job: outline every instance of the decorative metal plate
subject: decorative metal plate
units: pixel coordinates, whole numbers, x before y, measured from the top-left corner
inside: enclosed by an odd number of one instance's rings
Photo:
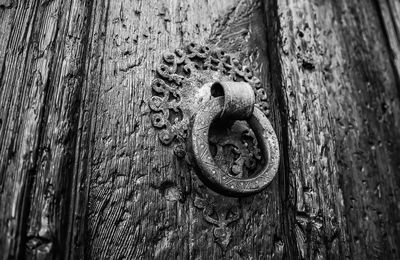
[[[210,88],[211,83],[217,81],[246,81],[251,85],[256,95],[256,106],[266,114],[268,113],[268,108],[267,97],[259,79],[253,75],[252,70],[248,67],[241,64],[235,55],[225,53],[222,49],[191,43],[183,49],[179,48],[172,52],[165,52],[162,58],[162,62],[157,68],[157,77],[152,82],[151,86],[153,95],[148,103],[151,110],[151,121],[153,126],[158,129],[158,135],[159,139],[163,144],[168,146],[173,145],[175,155],[182,158],[186,155],[185,144],[187,137],[189,119],[200,106],[211,97]]]
[[[269,112],[269,105],[267,101],[267,96],[260,81],[249,67],[242,65],[237,56],[230,54],[219,48],[191,43],[185,47],[176,49],[172,52],[165,52],[162,56],[162,62],[156,69],[157,76],[152,82],[151,86],[152,96],[149,101],[152,125],[157,129],[159,139],[164,146],[173,147],[175,155],[180,158],[185,157],[189,123],[190,119],[204,103],[211,99],[210,87],[214,81],[244,81],[249,83],[255,92],[255,105],[267,116]],[[221,169],[238,178],[246,178],[251,176],[260,169],[261,165],[265,165],[265,158],[262,158],[260,148],[253,132],[247,123],[240,121],[233,121],[213,125],[210,129],[209,135],[210,149],[216,163]],[[211,224],[210,231],[213,235],[217,244],[221,247],[223,254],[227,249],[234,232],[233,228],[234,224],[240,221],[241,216],[239,208],[240,204],[237,198],[222,196],[209,189],[199,180],[193,179],[195,197],[194,206],[201,210],[205,222]]]

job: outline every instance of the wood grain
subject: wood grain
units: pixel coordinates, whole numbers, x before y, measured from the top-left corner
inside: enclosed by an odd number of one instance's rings
[[[400,76],[400,5],[396,0],[378,1],[258,1],[254,0],[162,1],[49,0],[39,1],[1,0],[0,5],[0,192],[0,254],[2,259],[246,259],[399,259],[400,229],[399,195],[400,179]],[[171,148],[161,145],[150,122],[148,102],[151,92],[150,85],[163,53],[190,43],[206,43],[238,54],[244,64],[250,65],[262,82],[269,98],[271,119],[279,140],[281,153],[279,173],[268,188],[260,194],[242,199],[228,199],[214,194],[220,205],[232,203],[239,208],[240,218],[229,225],[233,235],[225,250],[215,242],[215,226],[206,220],[202,210],[196,203],[205,189],[186,162],[175,157]]]
[[[199,43],[210,42],[233,52],[241,51],[268,84],[268,65],[266,57],[266,40],[261,5],[250,1],[203,2],[191,1],[165,4],[158,2],[135,3],[125,2],[110,2],[99,8],[97,33],[104,35],[103,51],[95,51],[92,55],[99,55],[103,62],[97,65],[95,74],[88,75],[99,88],[94,130],[88,217],[89,237],[88,255],[92,257],[109,258],[177,258],[209,259],[222,257],[239,259],[253,257],[260,258],[276,254],[285,255],[281,240],[285,235],[280,229],[281,214],[278,184],[274,183],[271,189],[261,195],[240,202],[244,217],[232,227],[234,234],[226,255],[214,241],[213,226],[205,221],[201,211],[192,204],[196,196],[192,192],[193,173],[189,171],[185,163],[176,159],[171,149],[160,144],[148,118],[149,110],[147,103],[151,94],[150,84],[155,75],[154,70],[161,61],[161,54],[192,41]],[[256,226],[266,227],[259,230]],[[255,211],[249,208],[260,208]]]
[[[399,259],[399,213],[398,196],[400,160],[399,153],[399,117],[398,22],[398,4],[390,1],[338,1],[334,2],[326,1],[291,1],[275,3],[271,0],[266,6],[270,24],[278,28],[275,34],[278,47],[274,52],[279,60],[277,82],[282,84],[282,95],[287,119],[289,161],[288,170],[295,186],[296,220],[296,239],[301,258],[314,259],[335,258],[368,259],[372,258]]]
[[[11,1],[7,8],[0,11],[4,14],[3,27],[8,30],[9,36],[4,30],[1,39],[3,45],[1,59],[2,68],[0,93],[1,115],[0,121],[1,131],[0,144],[1,195],[0,206],[1,217],[0,230],[0,251],[3,259],[60,257],[68,246],[66,237],[68,233],[70,204],[72,201],[71,190],[74,185],[73,179],[78,177],[73,171],[78,113],[83,71],[82,63],[85,46],[81,43],[85,36],[86,10],[85,3],[80,1],[35,1],[15,2]]]

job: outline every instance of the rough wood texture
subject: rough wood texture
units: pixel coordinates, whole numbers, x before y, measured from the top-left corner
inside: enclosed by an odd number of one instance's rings
[[[2,0],[0,4],[0,220],[0,254],[2,259],[30,258],[35,259],[128,259],[151,258],[211,259],[215,258],[238,259],[342,259],[400,259],[400,190],[400,76],[400,5],[398,1],[258,1],[254,0],[172,1],[81,1],[77,0],[23,1]],[[174,156],[171,148],[161,145],[149,119],[148,99],[151,95],[150,85],[163,52],[190,43],[205,43],[223,48],[228,52],[238,53],[244,63],[251,66],[263,83],[269,98],[270,115],[280,142],[281,163],[278,175],[266,191],[245,199],[226,199],[216,196],[215,206],[234,205],[241,216],[227,227],[220,221],[217,225],[204,214],[204,189],[186,163]],[[216,242],[215,231],[230,228],[232,237],[225,248]]]
[[[158,1],[134,2],[122,2],[96,3],[94,30],[105,37],[92,40],[93,44],[101,43],[101,52],[93,47],[94,60],[89,70],[88,79],[97,88],[98,97],[93,135],[88,219],[90,244],[88,248],[88,256],[108,258],[179,258],[210,259],[223,256],[224,251],[214,242],[213,225],[205,221],[202,211],[193,204],[196,197],[192,186],[194,174],[189,171],[185,163],[176,159],[170,148],[161,145],[149,119],[148,99],[151,95],[150,82],[155,76],[154,70],[161,61],[162,53],[189,42],[203,43],[209,41],[229,51],[242,52],[262,76],[264,82],[268,83],[268,63],[266,57],[266,39],[263,21],[263,13],[260,3],[245,1],[222,2],[218,1],[200,2],[196,1],[163,3]],[[225,258],[263,258],[276,254],[284,255],[282,239],[295,238],[284,234],[278,184],[276,179],[268,191],[240,203],[240,214],[245,215],[232,225],[232,239],[225,254]],[[103,60],[99,64],[95,60]],[[256,226],[268,227],[260,229]]]
[[[282,85],[282,99],[288,131],[289,173],[295,194],[296,216],[296,237],[298,249],[303,258],[314,259],[334,258],[369,259],[373,258],[398,259],[400,241],[399,222],[400,218],[398,201],[399,195],[400,145],[399,91],[399,4],[395,1],[335,1],[291,1],[275,3],[271,0],[266,6],[268,24],[274,28],[278,48],[271,53],[280,61],[275,71],[279,73],[275,82]]]
[[[84,1],[63,1],[38,1],[10,2],[6,5],[1,5],[2,25],[1,85],[0,92],[0,146],[1,195],[0,206],[0,251],[4,259],[13,259],[18,257],[41,258],[65,255],[69,250],[71,237],[68,236],[73,225],[70,221],[75,214],[81,214],[74,210],[74,200],[78,193],[70,194],[76,187],[78,175],[74,169],[74,159],[80,95],[82,84],[84,53],[85,46],[81,43],[85,37],[86,9]]]

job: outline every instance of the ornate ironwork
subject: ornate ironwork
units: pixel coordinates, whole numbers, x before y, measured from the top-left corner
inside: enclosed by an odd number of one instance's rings
[[[255,92],[255,106],[262,110],[264,114],[269,115],[269,105],[267,101],[267,95],[260,81],[253,73],[250,67],[243,65],[235,55],[226,53],[223,49],[191,43],[183,48],[178,48],[171,52],[165,52],[162,56],[162,61],[156,69],[157,76],[152,82],[151,86],[152,96],[149,101],[152,125],[157,129],[158,137],[162,144],[173,148],[174,153],[179,159],[186,156],[186,141],[188,137],[188,127],[190,118],[197,112],[201,105],[210,98],[209,88],[202,88],[205,84],[220,80],[225,81],[248,82]],[[240,121],[233,121],[219,126],[213,126],[210,130],[209,140],[215,162],[225,171],[239,178],[251,176],[264,163],[259,146],[254,134],[246,122]],[[232,230],[231,226],[241,218],[238,199],[222,197],[205,188],[196,198],[194,202],[195,207],[201,210],[204,220],[212,226],[212,233],[216,242],[225,252],[232,238]],[[198,192],[200,188],[195,184],[194,190]]]
[[[235,200],[223,198],[218,204],[212,196],[206,196],[206,199],[199,196],[196,196],[194,202],[195,207],[202,210],[203,217],[206,222],[213,225],[212,231],[215,238],[215,241],[221,248],[224,254],[231,240],[232,234],[231,224],[239,220],[241,216],[239,211],[238,204]]]
[[[200,179],[210,188],[219,193],[231,196],[245,196],[259,192],[267,186],[271,182],[277,171],[279,160],[279,150],[277,138],[271,124],[264,114],[259,109],[255,108],[251,115],[247,119],[248,123],[254,131],[266,161],[259,172],[255,175],[244,178],[240,178],[233,176],[219,167],[215,162],[208,144],[209,140],[209,130],[212,122],[223,121],[229,119],[237,119],[238,115],[232,110],[244,111],[243,106],[253,107],[253,104],[245,104],[241,103],[236,106],[229,107],[226,103],[232,100],[237,100],[235,97],[227,96],[212,99],[205,103],[192,119],[189,143],[190,150],[193,155],[193,162],[197,170],[196,172]],[[246,95],[246,87],[244,83],[242,89],[243,93],[237,92],[238,96]],[[223,115],[226,108],[226,116]]]
[[[235,121],[230,125],[216,126],[210,129],[209,140],[212,154],[217,164],[221,169],[230,174],[239,178],[244,178],[252,175],[263,162],[263,158],[261,156],[261,150],[259,149],[257,139],[247,125],[241,124]]]
[[[175,155],[181,158],[185,156],[185,150],[183,149],[187,136],[187,129],[190,117],[201,104],[200,89],[205,83],[218,80],[243,81],[248,82],[254,90],[256,95],[256,104],[265,114],[269,114],[269,106],[267,100],[267,96],[259,80],[248,66],[243,66],[237,58],[232,54],[225,53],[224,50],[194,43],[191,43],[184,48],[178,48],[171,52],[165,52],[162,57],[162,63],[158,65],[156,70],[158,77],[153,80],[151,86],[153,95],[150,99],[149,104],[151,111],[151,121],[153,126],[158,129],[158,136],[162,144],[174,146]]]

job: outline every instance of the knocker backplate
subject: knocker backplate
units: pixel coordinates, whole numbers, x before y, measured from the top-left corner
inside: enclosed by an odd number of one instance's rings
[[[149,101],[152,125],[157,129],[160,142],[165,145],[172,147],[176,156],[183,158],[186,153],[185,145],[187,137],[189,121],[192,115],[199,109],[202,104],[211,98],[210,88],[212,83],[216,81],[245,81],[251,85],[256,95],[256,106],[267,115],[269,107],[266,94],[259,79],[254,74],[250,67],[243,65],[235,54],[229,54],[220,48],[192,43],[184,47],[165,52],[162,56],[160,63],[156,69],[156,76],[151,83],[152,95]],[[224,144],[213,143],[213,141],[227,138],[219,138],[218,134],[210,136],[211,145],[216,145],[215,150],[221,150],[217,147],[232,144],[232,151],[252,149],[250,152],[237,158],[230,164],[231,172],[242,173],[243,164],[253,168],[256,160],[261,160],[257,150],[257,142],[249,128],[239,123],[232,123],[233,128],[230,132],[234,135],[239,133],[242,139],[252,139],[250,146],[246,141],[242,142],[223,140]]]
[[[239,82],[243,81],[249,83],[255,92],[255,104],[267,117],[269,112],[269,105],[267,101],[267,96],[262,84],[248,64],[244,65],[235,53],[226,53],[223,49],[192,43],[181,48],[165,52],[160,59],[160,63],[156,68],[156,74],[151,85],[152,96],[149,101],[152,125],[157,131],[158,138],[161,143],[172,150],[177,158],[184,158],[186,154],[186,147],[189,131],[189,124],[190,120],[203,104],[211,99],[211,93],[210,89],[213,82],[220,81],[234,81]],[[259,171],[265,160],[261,155],[261,151],[254,133],[245,121],[231,121],[229,122],[216,122],[210,127],[209,138],[210,149],[213,157],[220,169],[238,178],[246,178]],[[200,181],[194,180],[195,207],[202,210],[203,216],[206,222],[212,224],[212,231],[216,242],[225,253],[233,235],[231,225],[241,218],[239,211],[239,203],[237,198],[220,196],[204,186]]]

